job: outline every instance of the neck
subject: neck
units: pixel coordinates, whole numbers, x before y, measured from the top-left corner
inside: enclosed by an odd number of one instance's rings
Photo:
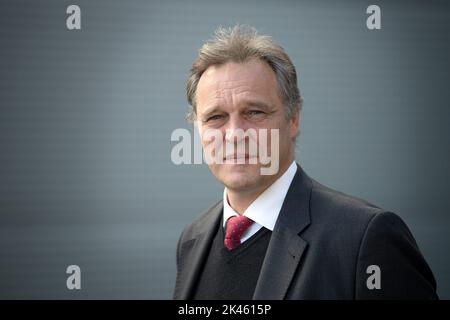
[[[277,174],[268,183],[251,190],[245,190],[247,191],[239,190],[227,189],[227,199],[230,206],[241,216],[249,206],[269,187],[280,177],[284,174],[291,164],[293,159],[286,164],[283,169],[281,167]]]
[[[254,201],[259,197],[259,195],[263,193],[265,189],[264,190],[260,190],[256,192],[246,192],[244,195],[243,192],[236,192],[232,190],[228,189],[227,190],[227,199],[230,206],[240,215],[242,215],[245,211],[251,204]]]

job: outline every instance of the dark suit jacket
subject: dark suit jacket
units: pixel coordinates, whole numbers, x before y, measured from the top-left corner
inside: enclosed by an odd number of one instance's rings
[[[253,297],[255,299],[437,299],[435,278],[420,252],[414,239],[404,222],[397,215],[385,211],[364,201],[327,188],[307,176],[299,165],[297,172],[288,191],[272,234]],[[191,299],[217,227],[221,223],[223,204],[221,200],[191,224],[185,228],[180,238],[177,249],[177,275],[174,299]],[[367,282],[373,271],[366,273],[369,265],[379,266],[381,289],[368,289]]]

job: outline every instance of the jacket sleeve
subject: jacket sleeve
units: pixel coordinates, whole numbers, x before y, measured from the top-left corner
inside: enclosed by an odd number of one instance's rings
[[[176,251],[176,281],[174,291],[172,297],[173,300],[179,300],[178,293],[181,271],[181,263],[180,258],[182,253],[181,252],[181,247],[183,242],[184,236],[186,229],[184,229],[181,234],[178,240]]]
[[[438,299],[436,292],[436,283],[432,272],[421,253],[411,233],[406,225],[396,214],[385,212],[374,216],[368,224],[360,245],[356,271],[355,299]]]

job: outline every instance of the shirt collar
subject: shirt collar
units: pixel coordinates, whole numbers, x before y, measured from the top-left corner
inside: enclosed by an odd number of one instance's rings
[[[270,186],[256,199],[251,204],[245,211],[243,215],[244,215],[271,231],[273,231],[276,222],[286,195],[288,190],[297,170],[297,166],[294,160],[287,170]],[[225,227],[227,220],[232,216],[237,216],[238,214],[229,204],[227,198],[227,190],[225,187],[223,195],[223,202],[224,206],[223,211],[223,226]]]

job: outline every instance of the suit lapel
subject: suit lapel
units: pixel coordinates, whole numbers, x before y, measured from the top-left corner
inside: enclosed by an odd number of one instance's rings
[[[223,203],[220,202],[208,212],[205,223],[201,227],[198,233],[194,238],[194,242],[190,250],[185,253],[188,257],[189,264],[185,268],[180,276],[179,286],[178,290],[179,294],[179,299],[185,300],[188,299],[192,299],[193,291],[198,280],[202,266],[207,258],[210,247],[222,217]]]
[[[284,299],[290,284],[303,254],[307,246],[307,242],[299,236],[300,232],[310,224],[309,202],[312,182],[298,165],[296,174],[292,182],[287,194],[272,234],[270,242],[263,263],[253,297],[253,299],[270,299],[277,300]]]

